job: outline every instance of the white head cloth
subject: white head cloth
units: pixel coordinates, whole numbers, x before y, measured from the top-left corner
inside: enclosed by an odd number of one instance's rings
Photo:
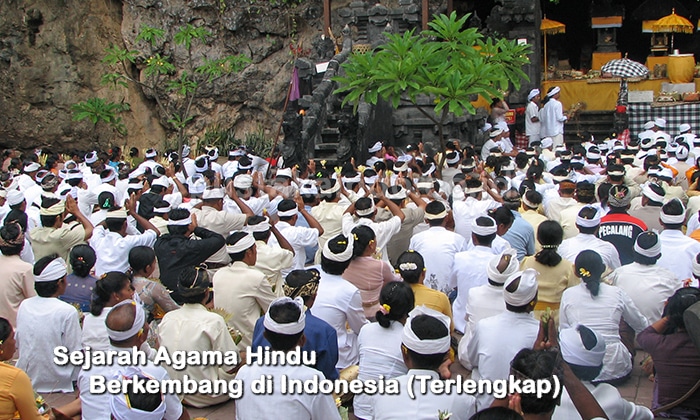
[[[130,299],[119,302],[112,310],[124,305],[133,305],[135,309],[135,315],[133,324],[127,331],[115,331],[106,326],[107,333],[110,339],[116,341],[124,341],[133,337],[141,331],[144,327],[146,320],[145,312],[142,305]]]
[[[556,94],[560,92],[561,88],[557,86],[547,93],[548,98],[549,97],[553,97]]]
[[[489,262],[487,266],[487,271],[488,279],[497,283],[502,284],[514,273],[518,271],[519,267],[519,262],[517,258],[517,253],[513,248],[509,248],[500,254],[493,257]],[[510,255],[511,257],[509,264],[501,274],[497,267],[504,255]]]
[[[382,143],[378,141],[369,148],[368,151],[370,153],[375,153],[381,150],[382,147]]]
[[[220,199],[224,198],[225,193],[223,188],[207,188],[203,193],[202,198],[203,200],[214,199]]]
[[[164,207],[155,207],[154,205],[153,211],[154,213],[159,214],[166,214],[171,210],[171,206],[167,201],[168,205]]]
[[[371,207],[363,210],[356,209],[355,211],[358,216],[367,216],[373,214],[376,209],[374,202],[370,197]]]
[[[654,124],[659,127],[661,128],[665,128],[667,123],[665,119],[660,118],[656,118],[654,121]]]
[[[536,96],[540,94],[540,90],[535,88],[530,91],[528,95],[528,101],[530,101]]]
[[[106,213],[106,219],[121,219],[126,220],[128,215],[126,210],[122,208],[118,208],[120,209],[111,210]]]
[[[35,276],[35,282],[50,282],[59,280],[64,277],[67,273],[67,265],[65,261],[60,256],[49,263],[40,274]]]
[[[642,187],[642,194],[648,198],[649,199],[655,202],[664,203],[664,196],[661,195],[652,190],[648,183],[644,183]]]
[[[670,201],[678,201],[683,209],[682,213],[679,215],[670,215],[665,213],[663,207],[660,213],[660,219],[663,223],[668,224],[682,224],[685,222],[685,218],[686,212],[685,208],[678,198],[674,198]]]
[[[435,220],[444,219],[448,214],[446,207],[443,204],[442,209],[439,213],[435,214],[427,212],[426,211],[424,216],[426,220]]]
[[[169,225],[176,226],[189,226],[192,222],[191,215],[189,215],[186,218],[177,220],[171,219],[169,219],[167,224]]]
[[[503,290],[505,302],[513,306],[523,306],[531,302],[535,297],[538,291],[537,278],[538,272],[533,269],[527,269],[521,272],[516,272],[509,277],[504,285],[504,290]],[[519,284],[516,290],[512,292],[507,291],[510,284],[517,279],[520,279]]]
[[[151,148],[145,152],[145,157],[148,158],[154,158],[157,156],[157,152],[155,149]]]
[[[166,188],[168,188],[170,184],[170,179],[166,176],[162,176],[152,181],[154,182],[151,184],[154,186],[160,186]]]
[[[110,174],[106,175],[103,179],[101,176],[101,182],[103,183],[107,183],[113,181],[115,178],[116,180],[116,171],[110,167],[110,169],[108,169],[109,173]]]
[[[9,206],[13,206],[21,203],[26,200],[25,199],[24,195],[21,191],[14,189],[16,190],[10,190],[7,194],[6,201]]]
[[[639,235],[638,235],[634,245],[634,251],[639,254],[646,257],[653,258],[660,256],[661,252],[661,244],[660,240],[658,236],[655,232],[651,231],[646,231],[648,232],[643,232]],[[647,249],[642,248],[639,244],[639,239],[644,235],[652,235],[656,237],[656,242],[651,248]]]
[[[91,153],[86,154],[84,159],[86,164],[92,164],[96,162],[98,157],[97,154],[97,152],[93,151],[89,152]]]
[[[402,333],[402,343],[409,349],[419,354],[425,355],[445,353],[450,349],[451,339],[449,332],[450,324],[450,318],[441,313],[423,306],[416,306],[409,314],[408,318],[405,323]],[[448,333],[445,337],[435,339],[420,339],[414,332],[411,326],[412,320],[419,315],[427,315],[436,318],[446,326]]]
[[[331,251],[329,247],[329,240],[325,243],[322,251],[322,255],[326,258],[331,261],[338,262],[346,262],[350,260],[353,256],[353,252],[354,240],[353,235],[349,235],[346,239],[347,245],[345,249],[342,253],[336,254]]]
[[[146,411],[131,407],[126,398],[126,395],[122,393],[110,394],[110,409],[112,417],[116,420],[131,420],[135,419],[144,420],[161,420],[165,417],[166,410],[165,400],[162,396],[161,404],[152,411]],[[124,372],[120,372],[112,379],[131,379],[137,377],[142,377],[154,379],[144,373],[139,368],[132,366],[127,366]]]
[[[234,185],[234,188],[243,189],[247,189],[251,187],[253,179],[251,175],[247,174],[241,174],[237,176],[236,176],[233,181]]]
[[[240,238],[235,244],[231,245],[226,245],[226,252],[229,254],[234,254],[239,253],[245,251],[254,245],[255,241],[254,236],[250,232],[246,232],[246,235]]]
[[[271,226],[269,222],[269,218],[265,217],[265,220],[257,224],[253,225],[249,224],[245,227],[245,231],[250,232],[248,233],[261,232],[265,232],[268,230],[270,230]]]
[[[318,194],[318,190],[317,186],[313,183],[304,183],[299,189],[299,193],[302,195],[316,195]]]
[[[292,298],[285,296],[284,297],[280,297],[272,301],[264,317],[263,324],[266,329],[272,332],[285,335],[294,335],[303,331],[305,327],[305,315],[303,299],[300,297]],[[299,307],[300,311],[299,319],[295,322],[281,324],[274,321],[270,315],[270,309],[277,305],[283,304],[289,302],[296,304]]]
[[[460,156],[458,152],[453,152],[454,154],[455,155],[451,158],[446,158],[446,163],[449,164],[454,164],[459,162],[460,158]]]
[[[283,177],[293,178],[292,169],[290,168],[279,168],[276,173],[276,177],[285,176]]]
[[[24,165],[23,171],[26,173],[38,171],[41,167],[39,163],[33,162],[29,164],[25,166]]]
[[[559,334],[559,341],[562,358],[568,363],[580,366],[594,367],[602,365],[606,350],[606,343],[603,337],[599,333],[594,330],[580,324],[575,327],[562,329]],[[586,348],[581,337],[580,331],[581,327],[585,328],[594,334],[596,339],[596,344],[590,349]]]
[[[679,132],[682,133],[686,132],[691,130],[691,126],[689,124],[685,123],[679,125]]]
[[[700,263],[697,262],[697,254],[692,260],[692,267],[693,275],[699,278],[700,278]]]
[[[654,121],[652,120],[645,122],[643,126],[643,127],[645,130],[649,130],[653,128],[655,125]]]
[[[471,224],[471,231],[475,234],[481,236],[486,236],[497,233],[497,224],[494,219],[489,216],[479,216],[489,219],[494,224],[491,226],[480,226],[477,224],[477,220],[479,217],[472,219]]]
[[[601,221],[601,217],[600,212],[597,208],[590,206],[584,206],[579,212],[576,217],[576,225],[578,225],[587,228],[591,228],[600,225]],[[597,211],[592,219],[587,219],[580,216],[581,210],[585,209],[591,208]]]
[[[395,194],[389,193],[387,190],[386,197],[387,198],[391,200],[402,200],[406,199],[407,195],[406,191],[403,187],[399,186],[398,185],[398,190]]]
[[[541,147],[544,148],[548,148],[552,146],[553,144],[553,139],[550,137],[546,137],[541,140]]]

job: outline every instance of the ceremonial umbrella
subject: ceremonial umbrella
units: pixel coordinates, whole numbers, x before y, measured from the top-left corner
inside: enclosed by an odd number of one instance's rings
[[[554,20],[547,19],[545,14],[545,17],[541,21],[540,29],[544,36],[544,59],[545,81],[547,78],[547,35],[554,35],[558,34],[565,33],[566,26],[562,23]]]
[[[687,19],[676,14],[675,9],[672,9],[672,14],[661,18],[652,25],[652,31],[655,33],[671,33],[671,49],[673,49],[674,41],[674,33],[684,33],[691,34],[694,29],[694,25]]]
[[[612,76],[621,78],[620,91],[618,97],[618,105],[625,105],[627,102],[627,85],[626,78],[633,77],[644,77],[648,76],[649,72],[648,68],[642,64],[632,60],[628,59],[626,53],[625,58],[618,59],[614,59],[608,62],[601,67],[601,73],[610,73]]]

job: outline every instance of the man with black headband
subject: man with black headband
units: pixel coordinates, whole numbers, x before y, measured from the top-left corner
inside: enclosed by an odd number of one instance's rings
[[[264,419],[274,419],[282,415],[301,420],[332,420],[341,419],[332,395],[325,393],[311,393],[298,392],[281,394],[282,380],[316,380],[321,372],[304,365],[288,365],[284,364],[268,365],[254,363],[242,367],[236,377],[247,384],[266,375],[271,376],[273,383],[273,392],[257,395],[247,392],[236,402],[236,418],[243,419],[259,418]],[[306,312],[301,296],[294,299],[284,296],[272,302],[263,319],[264,336],[271,345],[272,350],[288,352],[305,345]]]
[[[304,302],[306,322],[304,333],[306,341],[301,350],[309,352],[316,351],[316,363],[313,367],[323,373],[326,379],[336,380],[339,376],[336,366],[338,359],[338,343],[335,329],[325,321],[314,316],[311,311],[315,301],[320,281],[320,273],[317,269],[294,270],[287,275],[284,287],[284,294],[293,299],[301,297]],[[251,351],[255,352],[258,347],[270,347],[270,343],[264,336],[264,316],[256,320]]]

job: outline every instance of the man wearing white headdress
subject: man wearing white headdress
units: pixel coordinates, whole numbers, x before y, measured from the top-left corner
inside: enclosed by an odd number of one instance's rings
[[[269,218],[260,216],[253,216],[248,219],[248,224],[244,230],[252,234],[255,239],[257,256],[254,268],[264,274],[276,296],[279,297],[284,296],[283,284],[284,284],[283,270],[288,270],[292,267],[294,258],[294,250],[292,246],[277,229],[274,224],[271,224]],[[277,245],[269,245],[268,242],[273,235],[277,241]]]
[[[609,270],[614,270],[621,266],[619,255],[617,250],[614,245],[597,237],[597,233],[600,225],[601,219],[600,210],[592,206],[585,206],[579,212],[576,219],[576,224],[579,234],[571,238],[565,239],[559,247],[557,251],[563,258],[573,263],[580,252],[587,249],[593,249],[602,257],[603,261]]]
[[[366,166],[373,167],[375,163],[383,160],[385,150],[383,145],[381,141],[376,141],[372,146],[367,149],[370,155],[369,159],[366,162]]]
[[[535,88],[530,91],[528,95],[528,103],[525,112],[525,120],[526,134],[528,137],[528,145],[532,145],[532,142],[540,140],[540,133],[541,123],[539,119],[539,104],[541,97],[540,90]]]
[[[537,272],[533,269],[526,269],[525,271],[513,273],[504,284],[503,295],[506,305],[506,311],[494,316],[480,320],[476,325],[471,340],[468,344],[466,358],[460,359],[461,363],[466,367],[472,370],[472,379],[483,379],[492,380],[507,379],[510,372],[510,362],[517,353],[523,348],[530,348],[537,337],[540,323],[533,316],[532,312],[537,301]],[[493,396],[486,394],[477,396],[479,410],[488,407],[493,401]]]
[[[321,393],[281,393],[281,380],[293,380],[310,381],[316,379],[323,379],[323,373],[304,365],[263,365],[254,363],[242,367],[236,377],[247,385],[264,376],[271,376],[273,383],[273,392],[257,395],[245,391],[235,406],[237,419],[250,419],[254,418],[271,419],[278,417],[282,414],[290,418],[301,420],[328,420],[341,419],[331,394]],[[269,342],[273,351],[287,352],[303,346],[305,342],[304,330],[306,322],[306,317],[302,298],[279,297],[271,303],[263,321],[265,339]]]
[[[574,327],[563,329],[559,332],[558,342],[562,358],[593,396],[610,419],[631,420],[652,420],[654,416],[649,408],[635,404],[623,398],[614,386],[604,383],[595,385],[590,382],[596,378],[602,367],[606,349],[605,339],[597,331],[580,324]],[[566,388],[563,388],[561,396],[561,402],[555,409],[551,419],[556,420],[573,420],[582,418]]]
[[[369,322],[365,316],[359,289],[354,285],[342,278],[342,274],[349,264],[353,255],[353,236],[346,237],[341,234],[330,239],[323,245],[320,267],[321,278],[315,301],[311,311],[313,315],[327,322],[336,330],[338,342],[338,361],[336,368],[341,370],[358,363],[359,352],[358,345],[358,335],[362,327]]]
[[[72,196],[68,196],[65,201],[51,198],[43,198],[40,213],[41,227],[34,228],[30,233],[30,239],[36,260],[38,260],[45,256],[55,253],[63,258],[68,259],[71,248],[90,239],[93,232],[93,226],[87,218],[80,212],[75,201]],[[69,214],[74,215],[80,224],[64,224],[64,217]]]
[[[663,267],[674,273],[679,280],[693,279],[692,264],[693,259],[700,251],[700,242],[684,235],[682,229],[685,220],[686,214],[685,208],[679,199],[675,198],[663,205],[660,215],[660,220],[664,229],[659,235],[661,246],[661,258],[657,261],[658,266]]]
[[[324,229],[312,215],[308,212],[300,195],[297,194],[294,200],[290,199],[285,199],[280,202],[277,207],[277,214],[279,221],[276,226],[280,232],[294,249],[294,261],[291,269],[284,269],[281,276],[285,277],[291,270],[298,269],[303,269],[307,260],[306,247],[318,246],[318,237],[324,233]],[[301,215],[310,227],[301,226],[297,223]],[[280,245],[275,238],[270,238],[269,245]]]
[[[679,288],[683,285],[681,280],[676,277],[673,273],[657,264],[662,252],[662,247],[659,235],[652,231],[648,231],[640,234],[636,239],[634,250],[634,262],[618,268],[609,275],[608,279],[612,285],[617,286],[624,290],[633,301],[642,314],[652,323],[661,319],[666,300]]]
[[[342,216],[349,205],[360,197],[352,191],[347,191],[339,175],[332,178],[320,179],[319,190],[321,202],[311,209],[311,214],[319,223],[323,227],[324,233],[318,237],[319,247],[315,256],[315,262],[320,263],[322,251],[326,241],[334,237],[342,232]],[[341,198],[347,199],[341,201]]]
[[[104,366],[94,366],[87,370],[81,370],[78,379],[82,412],[82,418],[99,420],[122,419],[142,419],[165,420],[190,419],[189,412],[183,407],[176,393],[163,395],[161,404],[151,412],[136,410],[126,401],[124,394],[98,393],[90,393],[90,385],[95,377],[102,377],[108,380],[130,380],[135,376],[162,381],[171,379],[164,367],[155,365],[147,359],[144,364],[129,366],[118,365]],[[144,344],[150,350],[146,343],[149,327],[143,306],[130,299],[116,304],[107,316],[105,322],[110,342],[110,351],[132,354],[132,347],[143,349]]]
[[[18,309],[17,318],[16,338],[20,355],[16,366],[25,371],[31,379],[35,392],[73,392],[73,381],[77,378],[78,368],[70,364],[60,366],[53,362],[54,347],[65,346],[69,352],[81,350],[81,333],[78,312],[73,306],[58,299],[66,290],[67,265],[63,259],[55,255],[40,258],[33,268],[37,296],[23,300]]]
[[[401,348],[404,361],[408,370],[407,374],[395,378],[399,385],[401,392],[395,395],[383,394],[375,394],[372,398],[372,408],[375,419],[390,420],[401,420],[411,418],[422,419],[435,418],[438,412],[452,413],[450,419],[459,420],[469,419],[477,410],[477,400],[471,395],[453,392],[440,393],[420,392],[422,380],[415,380],[419,377],[428,377],[428,390],[432,389],[431,383],[442,381],[438,372],[440,366],[448,356],[451,338],[449,333],[450,319],[446,315],[419,305],[411,312],[403,327]],[[409,386],[413,386],[413,392],[407,392]]]
[[[560,96],[560,87],[557,86],[549,90],[546,102],[540,111],[539,118],[541,122],[541,127],[540,135],[543,137],[551,137],[555,147],[564,144],[563,134],[564,132],[564,124],[568,118],[563,112],[563,108],[562,104],[559,100]]]

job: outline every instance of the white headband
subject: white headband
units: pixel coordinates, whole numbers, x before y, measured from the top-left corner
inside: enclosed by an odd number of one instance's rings
[[[136,183],[132,183],[128,184],[127,189],[143,189],[144,185],[142,182],[138,182]]]
[[[269,222],[269,218],[265,217],[265,220],[257,224],[253,225],[248,224],[245,229],[246,231],[250,233],[259,232],[265,232],[268,230],[270,230],[271,226]]]
[[[157,156],[157,151],[154,149],[148,149],[145,154],[145,157],[148,158],[153,158]]]
[[[327,189],[324,189],[322,185],[321,188],[321,193],[324,194],[331,194],[339,191],[340,189],[340,181],[337,180],[333,186]]]
[[[489,216],[482,216],[494,222],[492,226],[481,226],[477,224],[477,218],[472,219],[471,224],[471,229],[474,234],[481,236],[486,236],[497,233],[497,224],[494,219]]]
[[[473,188],[469,188],[463,191],[467,195],[482,193],[484,191],[482,187],[475,187]]]
[[[362,210],[356,209],[355,211],[358,216],[367,216],[373,214],[376,209],[374,202],[370,197],[371,206],[370,208]]]
[[[290,217],[295,216],[298,212],[297,206],[293,208],[285,211],[278,211],[277,213],[278,217]]]
[[[696,256],[692,258],[692,269],[694,276],[699,277],[700,277],[700,263],[697,262],[697,256]]]
[[[670,224],[683,224],[685,221],[685,212],[686,214],[685,208],[681,202],[681,206],[683,210],[680,215],[669,215],[664,212],[662,207],[660,214],[660,219],[663,223]],[[680,202],[681,201],[675,198],[672,200],[676,200]]]
[[[346,249],[342,253],[336,254],[331,251],[329,247],[330,240],[325,243],[323,247],[322,255],[326,258],[331,261],[338,262],[347,262],[352,258],[353,254],[353,250],[354,242],[353,235],[349,235],[346,240],[347,244]]]
[[[177,220],[169,219],[168,221],[168,225],[177,226],[189,226],[192,222],[191,216],[189,216],[184,219]]]
[[[64,277],[67,273],[67,265],[65,261],[60,256],[49,263],[40,274],[35,276],[35,282],[50,282],[59,280]]]
[[[576,219],[576,225],[586,228],[592,228],[600,225],[601,219],[600,212],[595,208],[591,206],[586,206],[583,208],[592,208],[597,211],[594,215],[593,219],[588,219],[584,218],[577,214]]]
[[[431,213],[425,212],[425,219],[430,220],[435,220],[444,219],[448,214],[446,209],[437,214],[433,214]]]
[[[161,404],[152,411],[141,410],[130,406],[125,395],[120,393],[110,395],[110,408],[111,414],[115,420],[130,420],[136,418],[140,420],[162,420],[166,412],[166,405],[165,400],[161,394]],[[140,377],[152,378],[144,373],[139,369],[129,365],[124,373],[120,372],[113,378],[118,380],[123,379],[130,379]]]
[[[538,205],[533,203],[529,200],[528,200],[526,196],[527,192],[524,193],[521,198],[523,202],[524,203],[529,207],[537,209],[540,206]]]
[[[165,188],[169,188],[170,182],[167,176],[161,176],[161,177],[154,179],[151,185],[154,186],[161,186]]]
[[[455,157],[451,159],[449,158],[446,159],[446,163],[449,164],[454,164],[460,161],[460,157],[458,153],[455,153]]]
[[[602,365],[606,350],[606,344],[604,339],[600,334],[589,328],[588,329],[593,332],[597,341],[596,345],[589,351],[584,345],[579,330],[580,324],[573,328],[562,329],[559,334],[559,342],[562,358],[568,363],[580,366],[592,367]]]
[[[514,273],[518,271],[519,267],[519,262],[517,258],[517,253],[513,248],[509,248],[502,253],[493,257],[489,262],[487,266],[487,275],[489,280],[497,283],[502,284]],[[497,270],[501,260],[504,255],[510,255],[511,257],[509,264],[502,273]]]
[[[661,253],[661,243],[657,235],[657,241],[655,245],[648,249],[645,249],[640,246],[638,242],[641,235],[639,235],[636,240],[634,246],[634,251],[639,254],[646,257],[653,258],[658,257]]]
[[[420,189],[430,189],[434,187],[434,184],[431,182],[419,182],[415,185]]]
[[[381,142],[376,142],[373,146],[368,149],[368,152],[371,153],[375,153],[381,150],[382,148],[383,147]]]
[[[224,188],[209,188],[204,191],[202,195],[202,199],[206,200],[211,199],[220,199],[224,198],[225,192],[224,193]]]
[[[623,171],[611,171],[607,173],[609,174],[607,175],[612,176],[624,176],[625,174],[625,172]]]
[[[535,270],[530,268],[523,271],[512,274],[505,283],[503,292],[505,302],[513,306],[522,306],[531,302],[537,294],[538,289],[537,280],[537,276],[539,273]],[[520,279],[517,289],[515,291],[511,292],[507,290],[510,284],[518,278]]]
[[[305,315],[303,299],[299,296],[294,299],[285,296],[276,299],[270,304],[269,308],[264,317],[263,324],[266,329],[272,332],[285,335],[294,335],[304,331],[305,325]],[[299,319],[295,322],[281,324],[274,321],[270,315],[270,309],[274,306],[286,303],[288,302],[293,302],[300,310],[300,314]]]
[[[120,302],[111,309],[113,310],[120,306],[127,305],[133,305],[135,309],[135,315],[133,324],[127,331],[117,331],[110,329],[107,325],[106,328],[107,332],[110,339],[116,341],[124,341],[129,339],[139,333],[143,329],[146,319],[144,310],[142,306],[133,300],[129,299]]]
[[[107,183],[115,179],[116,177],[116,172],[113,170],[111,170],[109,175],[107,177],[103,178],[101,178],[101,182],[103,183]]]
[[[664,201],[664,196],[658,194],[649,187],[648,183],[642,186],[642,194],[648,198],[649,199],[656,202],[663,203]]]
[[[402,200],[406,199],[407,195],[405,188],[399,187],[398,191],[396,193],[392,194],[387,191],[386,198],[392,200]]]
[[[430,163],[427,169],[424,171],[422,173],[423,176],[428,176],[432,174],[436,169],[436,166],[432,163]]]
[[[255,240],[252,234],[246,231],[246,235],[242,237],[239,241],[232,245],[226,245],[226,252],[229,254],[236,254],[245,251],[251,247],[255,244]]]
[[[153,208],[153,212],[159,214],[166,214],[171,210],[171,206],[169,205],[165,207],[155,207]]]
[[[439,354],[447,352],[450,348],[451,342],[451,338],[449,332],[450,322],[450,318],[441,313],[423,306],[418,306],[411,311],[402,331],[402,343],[409,349],[419,354],[425,355],[432,354]],[[411,326],[412,320],[419,315],[427,315],[437,319],[447,327],[448,333],[445,337],[434,339],[421,339],[416,335]]]

